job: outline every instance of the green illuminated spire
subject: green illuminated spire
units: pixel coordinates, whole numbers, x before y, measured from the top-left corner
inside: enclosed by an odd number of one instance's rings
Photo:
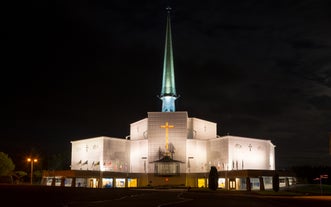
[[[164,54],[163,73],[162,86],[160,98],[162,101],[162,112],[174,112],[175,110],[175,101],[177,97],[175,86],[174,64],[173,55],[172,42],[171,29],[170,12],[171,8],[169,6],[167,9],[167,19],[166,30],[165,47]]]

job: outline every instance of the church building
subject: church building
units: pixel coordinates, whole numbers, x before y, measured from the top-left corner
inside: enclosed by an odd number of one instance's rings
[[[296,180],[291,176],[285,176],[275,170],[275,146],[270,140],[228,135],[224,136],[217,135],[217,123],[189,116],[188,111],[176,111],[175,102],[178,97],[176,93],[174,63],[171,30],[170,10],[168,10],[167,15],[162,84],[161,92],[159,96],[162,102],[161,112],[147,112],[147,117],[130,124],[130,135],[124,138],[101,136],[71,141],[71,171],[44,171],[43,176],[43,184],[61,186],[103,188],[172,186],[173,187],[208,187],[208,175],[212,166],[217,168],[219,176],[219,188],[242,190],[260,190],[272,188],[272,178],[276,173],[280,175],[280,186],[289,186]]]

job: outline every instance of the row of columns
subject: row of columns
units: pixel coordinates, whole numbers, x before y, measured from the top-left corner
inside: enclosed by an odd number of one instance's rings
[[[264,181],[263,177],[261,177],[263,176],[259,177],[259,181],[260,191],[264,191],[265,190]],[[250,177],[246,177],[246,189],[247,191],[251,191],[252,189],[251,183],[250,181]]]
[[[71,187],[75,187],[76,185],[76,178],[74,177],[72,178]],[[60,186],[64,187],[65,185],[65,177],[61,177],[61,182]],[[51,186],[55,186],[56,184],[55,185],[56,181],[56,178],[54,178],[56,177],[52,178]]]
[[[71,183],[70,187],[76,187],[76,177],[71,177],[72,180]],[[98,178],[97,177],[98,181],[97,187],[99,188],[102,188],[103,187],[102,184],[102,178]],[[65,177],[61,177],[61,182],[60,186],[63,187],[65,186]],[[51,186],[55,186],[56,184],[56,178],[54,178],[56,177],[52,178]],[[112,188],[115,188],[116,186],[116,178],[112,178],[113,180]],[[128,186],[128,178],[125,178],[125,188],[129,187]]]

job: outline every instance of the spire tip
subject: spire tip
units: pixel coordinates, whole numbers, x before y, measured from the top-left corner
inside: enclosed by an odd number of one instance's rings
[[[169,5],[168,7],[166,7],[167,12],[170,13],[172,9]]]

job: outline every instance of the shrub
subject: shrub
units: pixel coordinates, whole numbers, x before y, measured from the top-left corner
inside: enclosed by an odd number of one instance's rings
[[[279,190],[279,175],[277,174],[276,173],[273,177],[272,181],[273,187],[273,191],[278,192]]]
[[[208,184],[208,188],[212,190],[217,190],[218,186],[218,175],[217,168],[215,166],[211,166],[211,168],[209,174]]]

